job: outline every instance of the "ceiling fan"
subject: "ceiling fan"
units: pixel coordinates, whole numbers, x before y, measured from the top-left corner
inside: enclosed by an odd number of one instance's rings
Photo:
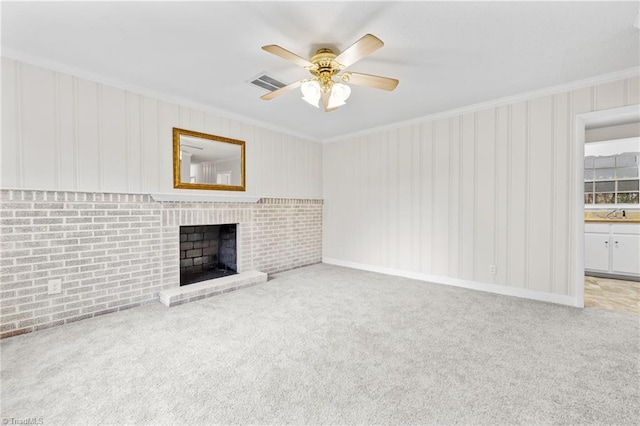
[[[333,111],[344,104],[351,91],[350,87],[346,83],[377,88],[390,91],[395,89],[399,82],[395,79],[373,75],[353,72],[343,72],[343,70],[382,47],[384,43],[372,34],[366,34],[344,51],[337,55],[329,48],[321,48],[308,60],[301,57],[277,45],[266,45],[261,49],[301,66],[309,71],[315,77],[308,79],[302,79],[260,97],[264,100],[269,100],[300,87],[305,101],[318,108],[321,99],[324,110],[328,112]]]

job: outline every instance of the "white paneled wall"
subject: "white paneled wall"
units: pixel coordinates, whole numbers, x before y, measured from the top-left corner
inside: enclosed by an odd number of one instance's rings
[[[171,103],[5,58],[2,58],[2,168],[0,176],[2,188],[125,193],[174,193],[172,175],[172,127],[178,127],[246,141],[246,194],[269,197],[304,198],[322,198],[321,161],[322,149],[320,144]]]
[[[325,212],[324,235],[324,259],[329,262],[517,295],[545,299],[544,294],[558,295],[547,299],[570,304],[574,301],[572,267],[576,261],[573,235],[575,163],[574,118],[576,114],[640,103],[639,78],[634,77],[439,119],[353,137],[324,145],[323,162]],[[496,265],[496,275],[489,274],[490,265]]]

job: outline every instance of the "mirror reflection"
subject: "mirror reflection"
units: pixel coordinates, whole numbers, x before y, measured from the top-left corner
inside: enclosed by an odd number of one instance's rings
[[[238,140],[176,128],[173,131],[174,153],[174,187],[188,189],[205,189],[245,191],[245,155],[244,150],[245,142]]]

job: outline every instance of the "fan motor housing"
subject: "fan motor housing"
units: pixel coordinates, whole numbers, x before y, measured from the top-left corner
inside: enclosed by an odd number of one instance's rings
[[[314,75],[318,76],[322,74],[332,76],[339,72],[343,68],[339,63],[335,61],[337,55],[330,49],[326,48],[317,49],[316,54],[309,60],[316,66],[309,71]]]

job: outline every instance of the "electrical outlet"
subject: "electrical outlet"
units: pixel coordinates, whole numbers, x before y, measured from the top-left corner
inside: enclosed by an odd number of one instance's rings
[[[60,294],[62,290],[61,287],[62,281],[63,280],[59,279],[48,280],[48,294],[51,295],[56,294]]]
[[[496,266],[494,265],[490,265],[489,268],[489,274],[494,275],[496,274]]]

